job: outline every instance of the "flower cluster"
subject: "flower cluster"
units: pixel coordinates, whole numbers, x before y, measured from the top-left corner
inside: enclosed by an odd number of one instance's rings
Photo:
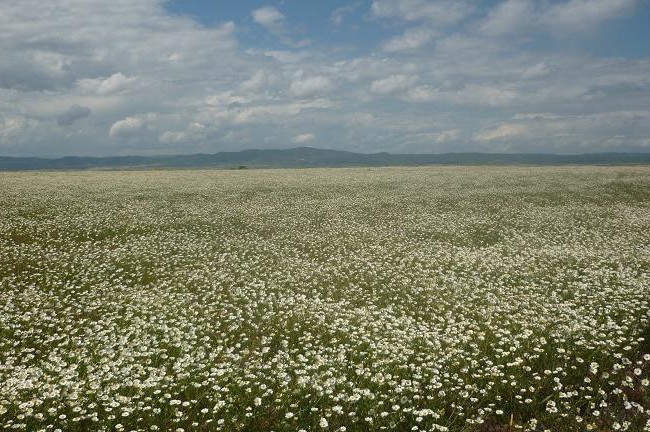
[[[643,430],[650,427],[650,169],[642,167],[426,168],[38,173],[0,173],[0,429],[34,431],[267,431],[524,431]]]

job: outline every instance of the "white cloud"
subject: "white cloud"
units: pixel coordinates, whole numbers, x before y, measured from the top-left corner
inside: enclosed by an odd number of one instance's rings
[[[120,72],[118,72],[104,79],[92,78],[78,80],[76,84],[82,91],[96,94],[102,96],[127,92],[135,86],[137,79],[133,77],[128,77]]]
[[[154,113],[150,113],[144,115],[127,117],[121,120],[116,121],[111,127],[108,132],[108,136],[112,138],[128,138],[140,135],[147,130],[151,123],[159,117]]]
[[[436,34],[434,31],[426,27],[407,28],[403,34],[394,37],[385,42],[383,46],[384,51],[391,52],[397,52],[415,50],[427,45],[435,38]]]
[[[370,126],[376,123],[377,119],[375,115],[371,113],[359,112],[361,113],[352,113],[347,119],[346,124],[353,126]]]
[[[452,102],[469,105],[484,105],[493,107],[508,106],[517,101],[520,96],[517,91],[507,86],[479,85],[468,85],[456,92],[451,98]]]
[[[164,131],[159,137],[159,142],[166,144],[176,144],[185,141],[187,134],[183,131]]]
[[[128,77],[121,73],[117,73],[112,75],[100,83],[99,87],[97,89],[97,94],[102,95],[110,94],[123,91],[128,89],[133,86],[137,79],[132,77]]]
[[[456,141],[460,138],[461,132],[459,129],[450,129],[452,130],[447,130],[440,133],[436,136],[436,143],[441,144]]]
[[[438,24],[452,24],[467,16],[473,10],[473,6],[468,2],[461,0],[375,0],[370,8],[373,15],[379,18],[386,18],[397,19],[407,21],[419,21],[426,20]]]
[[[531,66],[524,68],[521,73],[521,79],[534,79],[543,78],[551,74],[554,68],[546,63],[544,62],[539,62]]]
[[[269,82],[269,78],[267,73],[263,70],[257,70],[251,78],[241,83],[239,87],[241,91],[246,92],[255,92],[259,91],[265,87]]]
[[[448,89],[434,88],[425,85],[411,88],[405,95],[405,99],[415,102],[430,102],[443,101],[449,103],[468,106],[485,106],[498,107],[511,105],[520,98],[519,94],[514,90],[506,87],[502,87],[474,84],[469,84],[457,89],[455,88]]]
[[[285,15],[273,6],[266,6],[261,8],[256,9],[251,12],[254,22],[255,22],[280,39],[280,41],[287,45],[294,47],[303,47],[308,45],[312,42],[308,40],[295,40],[289,37],[289,32],[287,28]]]
[[[228,50],[235,46],[233,23],[226,23],[209,28],[198,26],[190,20],[179,17],[170,17],[166,12],[161,1],[149,0],[134,2],[127,0],[114,0],[109,3],[97,0],[71,0],[50,2],[46,5],[38,0],[23,0],[19,2],[0,2],[0,26],[3,30],[3,44],[0,64],[1,80],[21,88],[54,88],[69,86],[77,80],[110,75],[119,69],[123,75],[131,75],[133,70],[158,66],[169,63],[169,59],[176,53],[184,59],[181,65],[186,67],[205,63],[214,53]],[[8,75],[3,71],[5,62],[19,63],[23,73],[18,75],[20,68]]]
[[[66,111],[57,117],[57,122],[59,126],[69,126],[78,120],[83,118],[89,116],[91,112],[90,108],[85,106],[81,106],[77,104],[73,104],[75,105],[70,106]]]
[[[330,16],[330,20],[334,25],[338,26],[342,25],[346,15],[350,15],[363,4],[360,0],[358,2],[348,5],[340,7],[334,10]]]
[[[240,106],[242,105],[216,106],[206,106],[201,112],[200,117],[207,123],[223,125],[225,127],[236,125],[247,125],[260,124],[264,125],[275,124],[284,124],[289,123],[295,118],[308,111],[319,111],[326,110],[332,107],[332,103],[325,99],[306,99],[295,102],[273,103],[267,104]]]
[[[503,124],[495,128],[479,132],[474,135],[474,140],[479,141],[486,141],[486,142],[498,140],[505,140],[520,136],[524,134],[527,130],[524,125],[514,124]]]
[[[517,113],[511,118],[514,120],[555,120],[560,119],[564,117],[557,114],[551,113]]]
[[[12,145],[13,140],[21,135],[28,125],[28,120],[23,117],[10,117],[8,118],[4,118],[0,125],[0,146],[8,146]]]
[[[304,133],[306,134],[301,134],[293,137],[291,141],[295,144],[302,144],[307,143],[312,141],[316,138],[314,134],[310,133]]]
[[[415,102],[431,102],[442,99],[443,97],[442,93],[438,90],[431,87],[427,85],[412,87],[406,94],[406,99]]]
[[[322,76],[314,76],[303,79],[298,79],[293,81],[290,86],[290,91],[294,96],[301,97],[310,97],[324,94],[330,91],[333,87],[332,83],[329,78]]]
[[[159,135],[159,141],[164,144],[176,144],[191,141],[199,140],[205,137],[208,131],[208,128],[200,122],[192,122],[184,131],[166,131]]]
[[[416,82],[417,78],[416,76],[400,74],[396,74],[385,78],[376,80],[371,83],[370,90],[374,94],[384,95],[406,90]]]
[[[585,31],[593,31],[603,22],[630,14],[639,3],[639,0],[572,0],[556,2],[541,2],[537,3],[532,0],[505,0],[494,7],[479,26],[481,33],[491,36],[506,36],[518,33],[529,33],[541,30],[553,32],[570,33]]]
[[[568,0],[570,1],[561,2],[554,4],[547,10],[541,20],[549,26],[564,32],[572,32],[578,30],[590,30],[605,21],[624,16],[632,12],[639,2],[638,0]]]
[[[45,2],[38,0],[0,1],[0,141],[16,155],[111,155],[117,151],[185,153],[285,145],[291,138],[306,134],[306,125],[319,136],[314,142],[369,152],[430,151],[433,143],[437,151],[474,150],[500,146],[498,139],[474,142],[473,136],[487,138],[508,132],[503,124],[524,126],[527,132],[508,138],[507,145],[528,151],[561,151],[615,148],[633,150],[650,137],[650,122],[635,113],[650,105],[650,59],[633,43],[614,58],[601,53],[595,42],[608,36],[602,23],[648,7],[639,1],[513,0],[483,3],[446,0],[379,0],[361,3],[356,13],[347,8],[332,15],[332,21],[354,24],[312,49],[296,48],[289,18],[276,9],[257,14],[258,21],[275,31],[279,42],[290,46],[286,49],[270,48],[278,42],[247,37],[245,47],[238,43],[238,26],[230,21],[208,26],[168,11],[164,0],[72,0]],[[583,32],[568,51],[556,43],[546,44],[548,36],[570,32]],[[367,40],[394,28],[393,39]],[[374,19],[359,20],[365,13]],[[309,30],[298,25],[296,33]],[[139,113],[157,113],[157,118]],[[378,101],[377,94],[390,96]]]
[[[236,94],[229,90],[229,91],[220,92],[215,94],[206,96],[204,99],[204,103],[209,106],[224,107],[239,107],[250,102],[250,99],[246,96]]]
[[[486,34],[494,36],[499,36],[524,31],[530,30],[531,26],[535,24],[536,15],[536,6],[532,0],[505,0],[494,7],[480,26],[481,31]]]
[[[119,138],[130,137],[138,135],[145,130],[145,123],[142,118],[134,117],[128,117],[114,123],[109,130],[109,136],[112,138]]]
[[[304,51],[297,51],[271,50],[266,50],[263,54],[276,60],[281,63],[298,63],[303,61],[311,57],[311,53]]]
[[[264,27],[270,32],[279,35],[285,34],[285,21],[286,17],[277,9],[271,6],[267,6],[253,10],[251,14],[255,22]]]
[[[473,138],[484,143],[492,143],[502,150],[513,151],[549,151],[563,153],[618,151],[625,149],[629,151],[643,151],[643,141],[647,136],[647,129],[638,126],[646,123],[650,117],[650,111],[617,111],[588,114],[529,113],[513,115],[514,122],[507,122],[495,128],[477,132]]]

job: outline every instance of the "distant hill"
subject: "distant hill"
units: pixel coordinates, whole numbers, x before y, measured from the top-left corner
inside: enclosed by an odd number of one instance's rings
[[[378,153],[367,154],[345,151],[300,147],[291,149],[273,150],[246,150],[235,152],[221,152],[213,154],[174,155],[164,156],[64,157],[55,159],[31,157],[0,157],[0,170],[8,171],[29,170],[117,169],[192,168],[291,168],[324,167],[382,166],[457,165],[599,165],[650,164],[650,153],[598,153],[569,155],[547,154],[506,154],[472,153],[418,154],[400,154]]]

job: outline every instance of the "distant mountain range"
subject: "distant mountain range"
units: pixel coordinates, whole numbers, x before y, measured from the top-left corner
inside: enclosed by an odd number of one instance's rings
[[[570,155],[548,154],[507,154],[473,153],[417,154],[400,154],[378,153],[367,154],[345,151],[300,147],[291,149],[273,150],[248,150],[210,154],[145,156],[79,157],[72,156],[52,159],[32,157],[0,157],[0,170],[8,171],[29,170],[125,169],[188,168],[220,168],[225,169],[266,168],[348,167],[359,166],[409,166],[432,165],[601,165],[650,164],[650,153],[595,153]]]

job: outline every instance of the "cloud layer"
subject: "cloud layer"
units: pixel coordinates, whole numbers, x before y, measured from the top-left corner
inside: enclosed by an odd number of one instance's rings
[[[321,31],[316,21],[302,22],[289,4],[279,7],[269,5],[208,25],[169,11],[164,0],[73,0],[46,2],[26,0],[0,4],[0,154],[42,156],[183,153],[309,145],[360,151],[419,152],[476,151],[539,152],[650,151],[650,58],[640,55],[607,55],[594,48],[614,27],[650,7],[639,0],[503,0],[488,7],[474,2],[443,0],[376,0],[370,3],[353,1],[322,16]]]

